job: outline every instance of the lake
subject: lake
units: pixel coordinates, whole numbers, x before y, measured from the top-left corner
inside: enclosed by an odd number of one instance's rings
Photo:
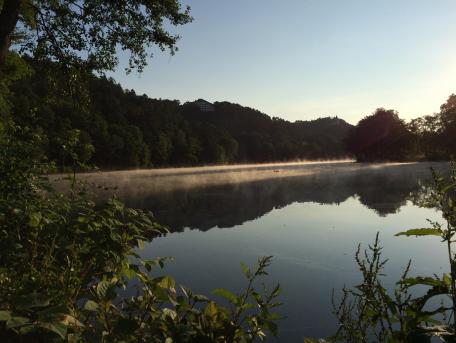
[[[279,342],[301,342],[304,336],[323,337],[335,332],[337,325],[331,311],[331,293],[334,288],[337,293],[345,285],[354,285],[361,279],[353,258],[359,242],[365,245],[372,241],[378,231],[384,248],[384,257],[389,259],[386,269],[385,285],[392,287],[411,257],[412,261],[411,275],[427,275],[447,271],[445,250],[437,238],[414,238],[394,237],[394,234],[404,229],[428,226],[426,219],[441,220],[441,215],[434,210],[416,207],[412,200],[420,192],[421,184],[430,178],[429,167],[446,170],[447,164],[416,163],[402,164],[358,164],[352,162],[304,163],[129,171],[88,174],[80,176],[93,185],[118,188],[97,191],[97,197],[103,198],[115,194],[130,206],[152,211],[159,222],[169,226],[173,232],[150,242],[140,253],[145,258],[173,256],[175,260],[167,265],[163,271],[198,293],[209,294],[214,288],[223,287],[233,291],[242,289],[245,285],[240,266],[241,261],[251,266],[259,256],[274,255],[267,283],[280,282],[283,290],[280,300],[285,304],[277,311],[287,317],[279,322]]]

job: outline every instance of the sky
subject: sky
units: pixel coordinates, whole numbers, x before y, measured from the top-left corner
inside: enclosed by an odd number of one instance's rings
[[[194,22],[172,30],[182,36],[178,44],[179,50],[174,56],[152,48],[153,57],[142,74],[134,73],[126,75],[123,69],[127,60],[126,55],[120,55],[120,65],[117,71],[109,74],[124,87],[153,98],[176,99],[183,102],[204,98],[209,101],[228,101],[255,108],[271,116],[277,116],[292,121],[313,119],[325,116],[338,116],[353,124],[379,107],[398,110],[400,116],[406,120],[438,111],[449,95],[456,92],[456,0],[210,0],[180,0],[184,4],[190,5]]]

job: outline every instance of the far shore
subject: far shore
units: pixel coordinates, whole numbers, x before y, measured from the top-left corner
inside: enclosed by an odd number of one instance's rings
[[[154,168],[155,167],[145,168],[105,169],[101,168],[95,170],[79,171],[75,174],[82,175],[92,174],[129,173],[153,173],[159,175],[164,174],[197,173],[202,171],[207,172],[222,172],[255,169],[268,169],[276,167],[287,167],[311,165],[326,164],[356,163],[356,160],[352,159],[337,159],[333,160],[315,160],[301,161],[279,162],[252,163],[230,164],[221,164],[193,166],[170,166]],[[67,171],[65,172],[59,171],[48,175],[59,176],[73,174],[73,171]]]

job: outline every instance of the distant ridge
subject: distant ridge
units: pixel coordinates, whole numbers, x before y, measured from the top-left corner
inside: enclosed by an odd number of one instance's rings
[[[181,105],[177,100],[152,99],[145,95],[138,95],[132,90],[125,90],[112,79],[94,76],[89,80],[87,108],[82,111],[70,96],[63,95],[53,102],[46,101],[52,88],[37,66],[36,71],[30,78],[16,82],[12,87],[21,111],[15,114],[17,118],[33,109],[36,121],[41,122],[49,138],[44,147],[48,156],[63,168],[68,159],[58,137],[73,135],[77,129],[80,141],[80,153],[87,162],[106,169],[138,168],[216,164],[272,162],[278,161],[337,159],[348,157],[345,140],[352,126],[340,118],[334,117],[319,118],[315,120],[290,122],[281,118],[269,116],[255,109],[224,101],[211,103],[201,98]]]
[[[271,117],[255,109],[228,102],[213,102],[213,110],[209,113],[201,110],[193,103],[182,104],[182,114],[188,121],[196,123],[209,123],[226,131],[239,142],[239,153],[240,161],[253,161],[257,162],[268,161],[279,161],[303,158],[304,159],[339,158],[349,156],[345,144],[345,140],[350,130],[353,126],[337,116],[320,118],[312,120],[291,122],[277,117]],[[268,150],[273,145],[275,151]]]

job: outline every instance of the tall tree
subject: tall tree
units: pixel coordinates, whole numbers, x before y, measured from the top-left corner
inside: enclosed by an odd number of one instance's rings
[[[447,156],[453,158],[456,156],[456,95],[453,93],[441,107],[440,117],[442,129],[439,140],[441,144],[446,152]]]
[[[356,157],[358,161],[382,161],[389,160],[394,161],[411,159],[413,151],[413,135],[408,129],[404,121],[399,118],[397,112],[393,110],[387,110],[383,108],[379,108],[373,114],[362,119],[351,132],[348,138],[348,146],[350,150]]]
[[[169,49],[172,54],[177,50],[176,43],[179,37],[164,29],[167,23],[175,26],[189,23],[192,19],[189,13],[189,8],[182,9],[179,0],[52,0],[0,0],[0,70],[5,66],[7,56],[12,47],[24,53],[28,53],[38,58],[60,62],[67,66],[99,71],[112,70],[118,65],[117,49],[129,52],[129,64],[127,71],[135,69],[140,71],[145,67],[149,47],[156,45],[162,50]]]
[[[8,0],[4,0],[1,8],[0,15],[0,67],[4,66],[6,59],[7,54],[11,44],[11,37],[19,19],[19,13],[21,1]]]

